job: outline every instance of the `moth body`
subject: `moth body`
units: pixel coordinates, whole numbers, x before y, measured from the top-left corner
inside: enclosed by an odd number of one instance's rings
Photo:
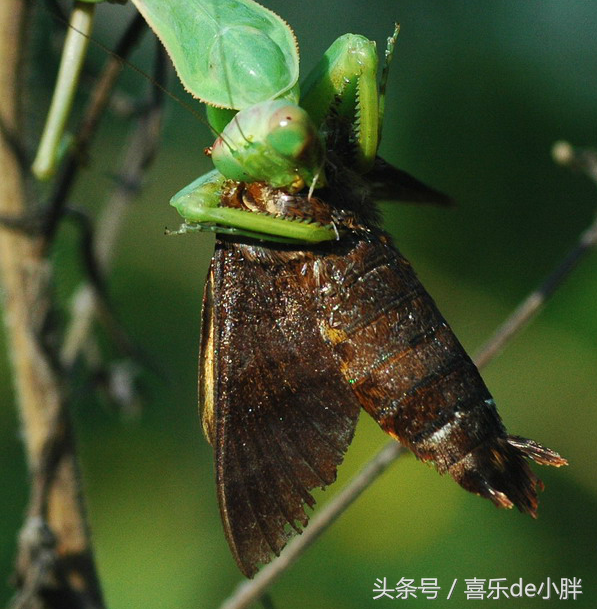
[[[293,533],[308,523],[304,505],[314,505],[310,489],[330,485],[353,435],[360,407],[364,408],[386,432],[410,449],[418,459],[433,462],[440,473],[449,473],[463,488],[487,498],[500,507],[514,507],[535,517],[539,481],[526,460],[558,466],[566,463],[558,454],[530,440],[508,435],[480,374],[406,260],[394,246],[389,236],[377,227],[361,194],[352,201],[347,188],[340,197],[331,190],[318,199],[258,184],[232,183],[223,191],[222,204],[235,208],[246,206],[257,214],[278,209],[290,220],[310,215],[310,221],[325,224],[332,221],[339,229],[339,240],[308,247],[266,245],[227,237],[218,241],[206,290],[201,371],[201,400],[204,405],[204,425],[215,448],[218,493],[225,529],[232,551],[245,575],[252,576],[258,566],[279,553]]]

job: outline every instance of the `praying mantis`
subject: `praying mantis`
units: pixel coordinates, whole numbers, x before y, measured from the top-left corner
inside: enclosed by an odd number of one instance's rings
[[[311,191],[325,185],[325,131],[330,129],[329,116],[333,110],[337,120],[348,126],[352,149],[351,165],[360,173],[365,173],[373,167],[381,133],[384,93],[378,94],[377,75],[377,55],[375,44],[362,36],[347,34],[336,40],[307,78],[299,94],[297,45],[291,29],[278,17],[253,2],[230,4],[252,10],[268,23],[267,30],[256,30],[245,16],[231,27],[237,16],[227,15],[217,2],[184,3],[182,22],[192,21],[194,15],[210,14],[205,23],[216,24],[205,36],[207,64],[195,67],[195,74],[184,59],[177,71],[187,89],[209,105],[208,117],[213,128],[220,133],[210,152],[216,168],[175,195],[171,202],[185,220],[197,229],[278,241],[312,243],[337,239],[337,233],[333,227],[281,217],[221,207],[221,189],[226,181],[265,182],[275,188],[284,188],[293,193],[308,187]],[[178,47],[185,47],[184,41],[174,37],[175,26],[168,25],[158,33],[173,57],[185,58]],[[164,5],[141,1],[135,2],[150,24],[161,23]],[[388,42],[386,62],[391,59],[398,32],[398,26]],[[250,57],[247,64],[223,61],[230,57]],[[248,73],[257,83],[256,87],[246,81]],[[385,91],[386,68],[380,89]],[[230,110],[238,111],[230,121]],[[219,81],[214,91],[212,80]],[[262,57],[270,58],[264,65]]]
[[[373,200],[381,194],[390,199],[446,203],[448,198],[387,164],[377,156],[384,113],[387,76],[399,28],[389,38],[379,85],[376,44],[359,35],[347,34],[337,39],[299,88],[298,51],[293,32],[283,20],[253,0],[133,0],[165,46],[186,89],[208,105],[207,117],[218,138],[208,151],[216,167],[174,195],[171,202],[185,221],[180,232],[211,231],[219,236],[204,296],[200,375],[200,399],[204,431],[215,452],[217,488],[224,529],[233,554],[242,572],[250,577],[308,523],[304,505],[314,506],[311,489],[331,484],[352,437],[361,407],[420,459],[434,463],[440,473],[449,473],[463,488],[491,500],[496,505],[536,515],[538,479],[525,460],[557,466],[567,463],[557,453],[523,437],[508,435],[489,392],[477,370],[406,261],[379,227]]]

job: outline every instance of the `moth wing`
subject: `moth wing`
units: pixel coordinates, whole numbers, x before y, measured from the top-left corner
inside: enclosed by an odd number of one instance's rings
[[[244,256],[237,250],[220,249],[215,252],[207,288],[204,336],[202,351],[201,393],[204,404],[204,423],[215,450],[217,488],[222,519],[231,550],[244,574],[252,578],[259,563],[268,563],[309,520],[303,505],[313,506],[315,502],[309,491],[333,483],[336,471],[353,436],[360,406],[319,333],[316,314],[292,273],[283,266],[262,265]]]
[[[369,184],[372,198],[376,200],[392,201],[405,203],[432,204],[444,206],[453,206],[454,202],[452,198],[425,184],[406,172],[391,165],[380,157],[376,157],[373,168],[364,176]]]

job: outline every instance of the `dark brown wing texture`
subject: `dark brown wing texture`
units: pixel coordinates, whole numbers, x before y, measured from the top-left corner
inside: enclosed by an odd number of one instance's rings
[[[377,157],[373,167],[364,177],[368,184],[373,200],[394,201],[408,203],[432,204],[446,206],[454,205],[454,201],[448,196],[428,186],[406,172],[391,165],[385,161],[381,157]]]
[[[336,469],[352,439],[360,405],[339,370],[330,350],[320,335],[313,300],[296,281],[293,268],[270,260],[264,263],[253,255],[259,248],[221,244],[215,253],[208,283],[204,319],[201,392],[207,431],[215,448],[217,484],[221,513],[230,547],[243,573],[251,578],[259,563],[267,563],[308,520],[303,504],[315,505],[309,490],[331,484],[336,479]]]

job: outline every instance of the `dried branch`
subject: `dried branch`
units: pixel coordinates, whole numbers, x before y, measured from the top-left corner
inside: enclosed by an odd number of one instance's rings
[[[261,570],[253,580],[242,582],[228,599],[223,602],[220,609],[243,609],[264,595],[273,582],[285,572],[323,533],[351,504],[358,496],[380,476],[383,471],[405,451],[397,442],[392,441],[382,448],[346,486],[314,517],[305,531],[291,542],[281,555]],[[523,329],[549,297],[553,294],[585,254],[597,245],[597,217],[589,228],[581,234],[578,244],[562,261],[544,283],[518,306],[513,313],[498,329],[494,335],[481,350],[474,362],[480,369],[487,365],[515,335]],[[597,154],[590,151],[574,151],[568,144],[566,150],[561,142],[554,149],[554,157],[557,162],[583,170],[597,183]]]
[[[31,477],[31,494],[27,517],[19,541],[16,574],[19,591],[12,606],[30,609],[47,609],[67,606],[94,609],[103,607],[102,595],[95,568],[80,486],[79,472],[66,404],[66,392],[53,364],[53,359],[41,340],[42,329],[52,307],[50,284],[53,269],[44,254],[44,243],[40,237],[10,230],[0,225],[0,272],[5,294],[3,310],[20,415]],[[19,113],[25,26],[30,3],[23,0],[3,0],[0,4],[0,120],[6,131],[19,141],[23,142]],[[23,168],[10,142],[0,137],[0,165],[3,174],[0,183],[0,216],[23,217],[27,211]]]

